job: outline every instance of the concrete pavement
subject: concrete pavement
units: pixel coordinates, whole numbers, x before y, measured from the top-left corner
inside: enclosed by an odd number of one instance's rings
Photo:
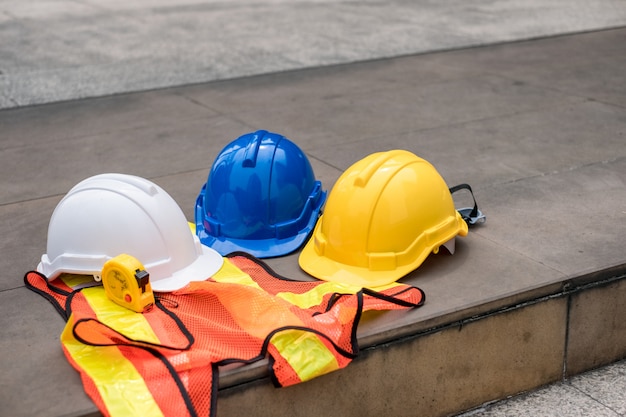
[[[524,417],[533,417],[537,416],[550,417],[618,417],[626,415],[626,398],[623,393],[626,389],[626,360],[575,376],[568,380],[550,385],[518,395],[512,398],[485,405],[459,415],[458,417],[503,417],[507,416]]]
[[[6,108],[145,90],[298,69],[429,52],[617,27],[626,25],[626,8],[622,0],[599,0],[591,2],[555,0],[531,0],[522,2],[514,0],[392,1],[329,1],[325,0],[269,1],[239,0],[235,1],[191,0],[173,3],[167,0],[142,0],[129,2],[120,0],[37,0],[22,2],[3,0],[0,6],[0,108]]]

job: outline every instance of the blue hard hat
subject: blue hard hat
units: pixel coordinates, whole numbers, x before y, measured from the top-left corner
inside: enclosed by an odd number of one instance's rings
[[[215,159],[206,182],[197,197],[195,211],[196,232],[201,242],[223,255],[236,251],[243,251],[260,258],[276,257],[295,251],[304,243],[315,226],[326,198],[321,182],[316,180],[309,160],[300,148],[288,139],[278,134],[260,130],[242,136],[227,145]]]

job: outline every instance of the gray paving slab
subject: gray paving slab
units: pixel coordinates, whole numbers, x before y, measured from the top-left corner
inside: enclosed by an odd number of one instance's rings
[[[553,0],[513,1],[485,1],[479,0],[442,2],[423,0],[418,2],[390,1],[382,3],[368,0],[350,1],[242,1],[232,2],[188,0],[174,4],[170,1],[143,0],[131,2],[116,1],[70,0],[16,2],[5,0],[0,3],[0,38],[5,40],[0,47],[0,106],[6,108],[151,89],[312,67],[540,37],[623,26],[626,22],[626,8],[621,0],[601,0],[592,2]]]
[[[0,203],[8,203],[65,193],[81,179],[103,172],[122,172],[147,177],[163,176],[210,167],[213,160],[223,146],[241,133],[253,129],[230,118],[226,119],[219,117],[198,118],[194,120],[182,120],[175,123],[154,124],[137,128],[110,129],[104,133],[72,137],[53,141],[45,141],[45,128],[38,131],[39,140],[2,150],[5,161],[0,168],[0,176],[9,180],[6,190],[1,199]],[[41,181],[49,183],[44,187]],[[24,163],[28,162],[28,170]]]
[[[2,227],[2,239],[0,239],[0,252],[3,256],[0,260],[3,270],[0,276],[0,294],[7,290],[23,287],[23,279],[25,272],[33,269],[43,253],[46,253],[46,244],[48,224],[51,215],[62,196],[55,196],[48,198],[42,198],[5,205],[0,205],[0,223]]]
[[[624,65],[626,44],[623,31],[609,31],[605,33],[598,32],[580,40],[580,45],[573,38],[545,40],[545,47],[540,50],[528,48],[529,44],[522,44],[515,51],[496,48],[484,49],[475,49],[473,55],[459,51],[459,57],[452,53],[444,56],[441,65],[448,59],[455,61],[463,55],[463,67],[468,70],[484,71],[495,73],[551,90],[565,91],[593,100],[602,101],[623,106],[626,86],[619,68]],[[609,63],[622,62],[618,66]]]
[[[626,415],[626,399],[622,394],[626,389],[626,361],[621,361],[616,363],[572,378],[570,382],[573,387],[585,393],[593,399],[609,408],[620,415]]]
[[[85,101],[71,101],[48,107],[43,111],[37,107],[27,107],[0,112],[0,123],[3,129],[3,140],[0,144],[0,150],[39,145],[61,141],[123,131],[130,131],[148,127],[166,126],[216,116],[216,112],[195,103],[175,92],[159,91],[160,92],[111,97]]]
[[[78,389],[81,385],[79,375],[66,361],[60,346],[59,338],[65,323],[50,303],[46,302],[38,295],[23,287],[9,290],[0,291],[0,301],[2,305],[2,314],[0,318],[0,347],[3,353],[0,358],[0,416],[60,416],[92,410],[94,406],[82,389]]]
[[[473,410],[465,413],[459,414],[458,417],[500,417],[509,416],[578,417],[589,416],[612,417],[623,416],[626,412],[623,393],[626,382],[626,361],[621,361],[603,368],[591,371],[574,377],[568,381],[554,384]]]
[[[344,94],[338,92],[321,100],[301,100],[296,107],[291,101],[276,102],[271,106],[258,106],[248,109],[243,105],[238,115],[239,119],[251,125],[281,126],[288,131],[307,133],[321,130],[327,133],[328,141],[311,143],[306,143],[305,148],[314,156],[344,169],[360,158],[372,152],[383,150],[390,144],[385,138],[402,134],[410,139],[416,137],[415,133],[442,126],[448,126],[465,122],[558,106],[563,106],[577,102],[580,98],[527,85],[520,85],[514,81],[496,76],[467,76],[443,82],[416,85],[411,75],[401,74],[395,80],[395,85],[380,91],[351,91]],[[361,154],[342,160],[342,149],[346,149],[360,141]],[[387,81],[391,76],[381,72],[380,77]],[[246,101],[246,95],[244,91],[239,97],[239,101]],[[319,79],[320,86],[326,80]],[[233,94],[230,99],[235,100],[237,96]],[[211,99],[210,91],[205,97]]]
[[[616,417],[620,415],[587,395],[566,384],[560,384],[547,387],[529,394],[525,397],[501,404],[497,404],[484,411],[463,414],[464,417],[474,416],[479,417],[501,417],[514,415],[520,417],[540,416],[547,417],[583,417],[587,416],[610,417]]]
[[[621,156],[611,162],[601,161],[580,167],[575,166],[560,173],[551,173],[485,190],[484,204],[493,210],[492,224],[478,232],[484,237],[501,243],[507,235],[507,246],[517,252],[557,270],[570,277],[602,269],[623,257],[623,250],[620,246],[626,229],[626,214],[623,209],[626,205],[626,196],[623,191],[626,178],[626,159]]]

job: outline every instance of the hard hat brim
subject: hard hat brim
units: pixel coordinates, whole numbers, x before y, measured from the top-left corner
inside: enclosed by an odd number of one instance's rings
[[[308,274],[320,280],[349,284],[367,288],[378,288],[393,283],[415,270],[422,264],[432,251],[423,251],[408,264],[398,265],[393,269],[373,271],[366,267],[360,267],[339,262],[325,256],[321,256],[316,252],[314,238],[312,237],[301,250],[298,260],[299,266]],[[457,221],[461,227],[457,233],[450,235],[443,241],[435,245],[434,248],[445,247],[452,255],[455,251],[456,236],[467,236],[467,225],[457,212]],[[317,233],[322,224],[323,214],[316,226],[313,236]]]
[[[361,287],[374,288],[385,286],[394,282],[406,275],[415,269],[414,265],[401,266],[389,271],[372,271],[366,268],[343,264],[317,254],[314,247],[313,238],[305,246],[300,253],[298,261],[300,266],[305,272],[314,277],[324,281],[344,283]]]
[[[195,261],[190,264],[186,267],[176,272],[170,277],[152,281],[151,282],[152,289],[157,292],[170,292],[178,290],[184,287],[193,281],[204,281],[210,278],[222,268],[225,259],[216,251],[203,245],[199,245],[201,248],[201,254],[199,254]]]
[[[201,242],[224,256],[234,252],[242,251],[252,255],[258,258],[269,258],[283,256],[287,255],[299,249],[310,235],[311,229],[307,228],[308,229],[294,236],[283,239],[263,239],[251,240],[227,238],[222,239],[204,234],[201,238]]]

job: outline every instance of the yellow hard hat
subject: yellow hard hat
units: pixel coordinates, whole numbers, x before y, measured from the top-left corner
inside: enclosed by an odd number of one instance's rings
[[[453,253],[454,238],[458,235],[465,236],[468,232],[468,226],[454,206],[450,190],[441,176],[429,162],[406,150],[393,150],[372,154],[355,163],[342,174],[330,192],[325,209],[317,224],[312,236],[303,249],[299,257],[299,265],[306,272],[319,279],[369,287],[378,287],[392,283],[418,267],[432,251],[436,253],[444,243]]]

